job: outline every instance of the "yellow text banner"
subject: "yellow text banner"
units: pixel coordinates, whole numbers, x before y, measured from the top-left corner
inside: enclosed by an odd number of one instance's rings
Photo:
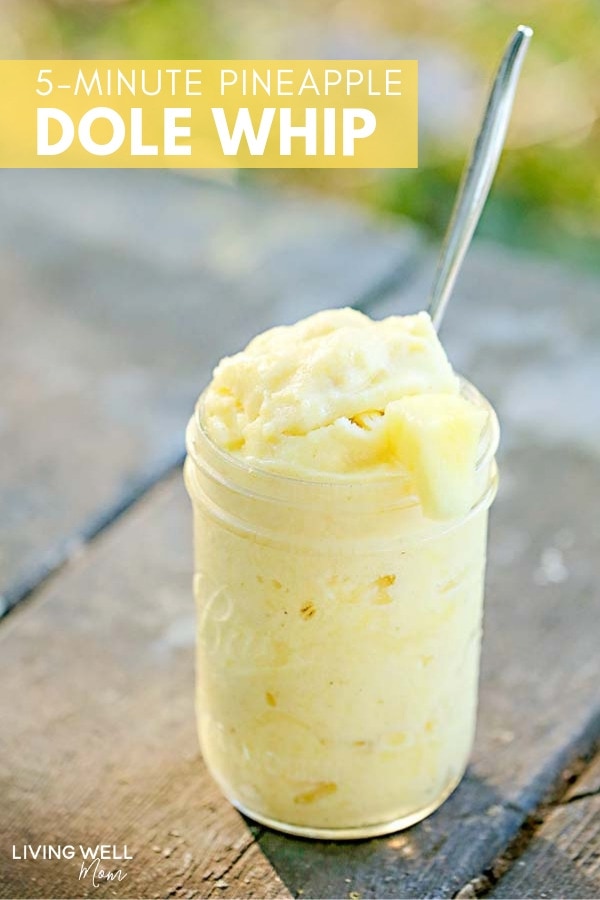
[[[415,168],[418,163],[417,61],[413,60],[109,60],[0,60],[0,167],[56,168],[60,167],[321,168]]]

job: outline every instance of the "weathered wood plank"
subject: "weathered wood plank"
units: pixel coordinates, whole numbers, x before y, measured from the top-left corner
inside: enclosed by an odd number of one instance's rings
[[[600,898],[600,756],[571,789],[562,803],[552,811],[525,852],[515,863],[487,896],[498,898],[538,898],[542,897]]]
[[[41,578],[180,458],[184,423],[199,390],[219,356],[239,348],[255,332],[275,323],[293,320],[324,306],[352,303],[415,253],[416,237],[409,229],[378,227],[346,206],[252,193],[157,172],[129,171],[15,171],[0,173],[0,379],[2,452],[0,463],[0,610],[19,600]]]
[[[350,853],[342,845],[316,844],[307,852],[305,845],[266,831],[259,841],[286,884],[304,897],[342,897],[351,889],[364,897],[448,897],[494,861],[579,749],[589,749],[600,723],[600,658],[598,653],[600,525],[596,507],[600,489],[600,419],[595,413],[594,385],[600,381],[600,313],[598,280],[582,277],[548,262],[531,261],[495,247],[474,247],[447,317],[444,339],[454,364],[485,391],[498,410],[504,433],[500,452],[501,488],[492,514],[479,726],[474,756],[467,778],[446,805],[430,819],[401,836],[358,844]],[[379,306],[378,315],[417,309],[428,291],[427,269],[411,289]]]
[[[260,852],[242,818],[223,800],[200,762],[194,719],[192,653],[194,630],[190,584],[191,538],[183,486],[179,475],[156,488],[131,512],[94,542],[93,548],[51,580],[35,603],[13,613],[0,630],[0,722],[0,793],[3,801],[0,822],[0,895],[7,897],[200,897],[241,895],[286,898],[288,893]],[[81,859],[44,861],[12,860],[14,846],[45,844],[126,844],[133,861],[123,863],[124,881],[93,888],[90,875],[79,881]]]

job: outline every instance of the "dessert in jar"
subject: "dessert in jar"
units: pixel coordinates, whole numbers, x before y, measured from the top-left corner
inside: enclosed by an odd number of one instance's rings
[[[185,477],[194,512],[196,597],[198,612],[197,659],[197,717],[202,751],[208,767],[230,801],[254,819],[284,831],[307,836],[348,838],[382,834],[409,826],[437,808],[460,781],[469,758],[475,725],[488,510],[496,491],[497,420],[489,403],[469,383],[454,374],[427,313],[375,321],[354,309],[327,310],[291,326],[274,328],[258,336],[241,352],[220,362],[188,425]]]

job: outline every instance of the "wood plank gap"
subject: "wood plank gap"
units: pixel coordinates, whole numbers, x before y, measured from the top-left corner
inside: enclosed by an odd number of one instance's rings
[[[600,789],[573,795],[574,786],[584,779],[600,749],[600,715],[594,715],[572,749],[573,754],[570,760],[561,770],[557,779],[538,805],[525,816],[521,825],[502,853],[498,855],[491,865],[466,883],[454,896],[458,900],[471,900],[488,896],[499,882],[517,863],[535,839],[552,811],[559,806],[588,798],[600,793]]]
[[[566,798],[553,808],[518,861],[495,886],[488,896],[497,900],[509,898],[565,897],[595,900],[600,896],[600,855],[598,851],[600,840],[600,757],[598,754],[569,790]]]
[[[426,252],[422,251],[402,261],[364,293],[352,306],[362,312],[367,313],[378,303],[405,291],[418,281],[428,258]]]
[[[561,801],[562,805],[570,804],[579,801],[588,799],[592,797],[600,795],[600,787],[596,788],[596,789],[588,791],[584,791],[569,797]]]
[[[165,479],[184,463],[185,451],[181,448],[158,465],[149,473],[135,479],[132,488],[82,526],[81,530],[72,534],[57,547],[43,556],[27,575],[0,594],[0,622],[23,601],[31,599],[38,589],[42,587],[49,578],[57,573],[103,532],[113,524],[157,484]],[[416,280],[427,257],[418,251],[397,264],[371,287],[361,292],[350,305],[365,313],[377,303],[407,288]]]
[[[57,574],[88,547],[95,539],[114,524],[153,488],[166,479],[182,466],[186,454],[181,450],[146,475],[135,480],[131,490],[90,520],[82,527],[81,532],[71,536],[49,554],[43,557],[35,568],[22,580],[0,595],[0,624],[19,605],[27,600],[31,600],[38,591],[43,588],[48,580]]]
[[[291,322],[322,309],[360,302],[380,279],[417,251],[422,239],[413,227],[396,219],[376,221],[351,204],[256,190],[230,189],[143,170],[87,170],[64,173],[15,171],[0,180],[0,278],[3,294],[11,300],[2,307],[2,395],[9,412],[4,432],[12,452],[4,455],[0,469],[0,544],[1,594],[11,594],[11,603],[28,592],[64,555],[64,544],[74,540],[80,546],[82,527],[131,490],[132,482],[181,450],[183,428],[198,393],[219,358],[244,346],[260,330]]]

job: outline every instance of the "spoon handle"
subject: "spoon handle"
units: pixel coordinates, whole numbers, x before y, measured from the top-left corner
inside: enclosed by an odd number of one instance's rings
[[[533,32],[528,26],[519,26],[509,41],[496,73],[478,135],[464,171],[442,248],[430,296],[428,311],[435,327],[439,329],[451,292],[480,217],[492,183],[503,147],[508,126],[519,75],[529,42]]]

